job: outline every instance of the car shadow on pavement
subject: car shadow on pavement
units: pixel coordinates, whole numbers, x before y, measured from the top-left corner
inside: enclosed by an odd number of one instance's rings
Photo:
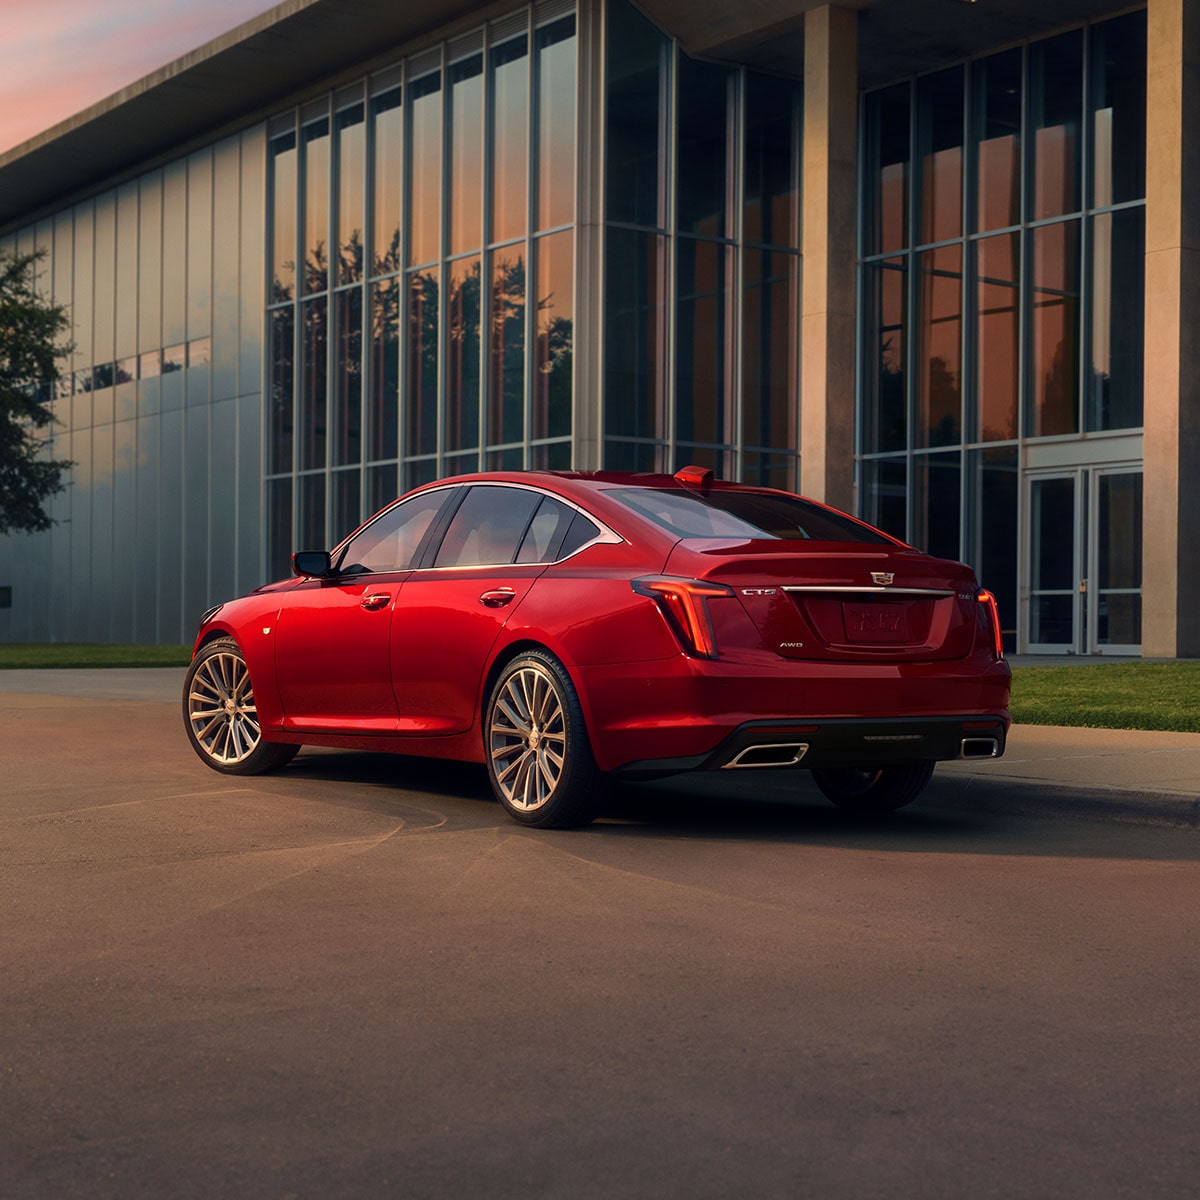
[[[843,812],[825,799],[807,772],[768,770],[735,774],[722,772],[685,775],[651,783],[613,782],[607,787],[596,823],[579,830],[554,832],[554,838],[674,838],[833,844],[906,853],[967,853],[1192,861],[1200,858],[1200,838],[1195,831],[1120,820],[1104,821],[1082,806],[1078,817],[1062,806],[1039,812],[1037,788],[1012,781],[983,788],[965,787],[961,779],[936,776],[918,802],[898,812],[865,818]],[[456,827],[515,827],[494,801],[481,765],[378,753],[308,748],[274,778],[355,785],[352,793],[321,789],[322,802],[386,807],[400,801],[435,800]]]

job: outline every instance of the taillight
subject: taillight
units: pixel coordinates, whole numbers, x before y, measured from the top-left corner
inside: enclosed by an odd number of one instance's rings
[[[708,599],[716,597],[732,597],[734,591],[728,586],[700,581],[659,576],[650,576],[631,580],[633,591],[653,599],[664,614],[686,652],[699,657],[715,659],[718,655],[711,619],[707,606]]]
[[[1003,639],[997,603],[993,594],[986,590],[980,590],[977,596],[978,603],[984,606],[984,613],[990,625],[993,639],[993,647],[996,660],[1004,659]]]

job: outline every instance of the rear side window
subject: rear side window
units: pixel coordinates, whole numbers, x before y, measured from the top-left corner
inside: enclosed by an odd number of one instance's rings
[[[571,523],[575,510],[549,497],[544,497],[529,525],[521,544],[516,561],[520,563],[537,563],[548,562],[562,540],[562,536]]]
[[[767,538],[892,544],[885,536],[853,520],[799,498],[787,495],[730,490],[714,490],[706,495],[681,489],[612,489],[608,495],[665,529],[683,538]]]

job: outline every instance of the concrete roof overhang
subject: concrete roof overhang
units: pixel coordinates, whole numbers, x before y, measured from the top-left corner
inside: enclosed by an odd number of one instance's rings
[[[1037,37],[1064,27],[1143,5],[1121,0],[947,0],[838,0],[836,6],[859,11],[858,86],[865,90],[1012,43]],[[644,12],[679,39],[684,50],[695,56],[734,61],[751,67],[799,75],[803,74],[805,13],[829,0],[706,0],[637,0]]]
[[[105,182],[129,173],[204,137],[217,136],[265,113],[320,83],[454,24],[500,13],[513,4],[467,0],[288,0],[0,156],[0,233],[25,223]],[[844,6],[859,10],[858,83],[867,88],[1131,6],[1104,0],[845,0]],[[799,76],[803,71],[805,12],[820,3],[816,0],[638,0],[642,10],[691,54]]]

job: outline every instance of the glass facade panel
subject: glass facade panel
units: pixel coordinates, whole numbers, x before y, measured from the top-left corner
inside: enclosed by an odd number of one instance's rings
[[[328,337],[328,302],[324,296],[303,303],[300,310],[301,318],[300,342],[301,360],[298,418],[299,442],[298,466],[304,470],[324,467],[326,462]]]
[[[1030,292],[1029,429],[1030,436],[1058,435],[1078,432],[1079,360],[1079,223],[1072,221],[1036,227],[1030,231]]]
[[[914,455],[912,483],[914,502],[912,543],[927,553],[943,558],[955,560],[960,558],[961,465],[959,451]]]
[[[438,378],[439,352],[439,272],[434,269],[411,273],[408,277],[408,357],[405,456],[434,454],[437,450]]]
[[[1091,223],[1091,369],[1088,376],[1087,427],[1090,431],[1140,427],[1143,419],[1143,397],[1145,274],[1145,209],[1139,206],[1096,215]]]
[[[960,243],[923,252],[917,256],[919,299],[916,444],[920,446],[944,446],[961,442],[962,250]]]
[[[660,191],[661,164],[664,159],[665,115],[668,101],[670,44],[633,6],[620,2],[607,4],[607,45],[621,47],[621,52],[607,55],[606,94],[607,111],[606,134],[606,196],[608,221],[656,227],[663,225]]]
[[[728,252],[723,244],[680,238],[677,248],[677,319],[675,369],[675,415],[677,440],[690,443],[724,443],[732,440],[727,425],[727,354],[726,335]]]
[[[367,424],[367,459],[372,460],[395,458],[397,454],[400,393],[400,288],[397,279],[387,279],[374,284],[371,289],[370,391]]]
[[[923,243],[941,242],[960,236],[962,229],[964,98],[964,72],[960,67],[921,78],[917,86],[917,109],[921,207],[919,241]]]
[[[744,334],[742,345],[742,440],[745,447],[797,447],[797,346],[793,331],[798,324],[795,301],[799,260],[795,254],[747,249],[743,256],[742,315]],[[768,467],[754,467],[760,473]]]
[[[1018,435],[1019,361],[1020,329],[1019,280],[1020,235],[1012,233],[981,239],[973,244],[976,257],[974,330],[975,344],[976,438],[986,441],[1013,439]]]
[[[329,257],[330,219],[329,204],[331,157],[328,119],[322,119],[305,125],[302,131],[304,184],[303,291],[305,295],[326,290],[329,285]]]
[[[572,223],[575,213],[575,56],[575,19],[573,15],[538,30],[536,35],[538,183],[537,196],[537,229],[548,229]]]
[[[451,66],[448,72],[449,136],[448,157],[449,173],[449,253],[454,254],[480,249],[482,239],[483,95],[483,64],[481,55],[474,55]]]
[[[728,237],[729,121],[735,73],[728,68],[692,60],[684,56],[678,63],[677,209],[676,224],[679,231],[714,238]]]
[[[908,225],[911,149],[910,120],[911,105],[909,84],[901,84],[866,97],[866,190],[863,198],[865,226],[865,246],[867,254],[890,253],[904,248],[909,244]]]
[[[666,239],[656,235],[609,228],[606,235],[605,362],[606,429],[610,437],[666,439],[666,421],[667,310],[666,305]]]
[[[1015,49],[972,63],[972,143],[973,193],[975,197],[975,228],[984,231],[1016,225],[1021,221],[1021,195],[1022,51]]]
[[[339,543],[356,529],[363,520],[360,496],[360,482],[361,474],[358,467],[334,471],[331,476],[331,525],[329,543],[331,547]]]
[[[496,250],[491,257],[487,439],[489,445],[510,443],[524,438],[525,383],[526,272],[522,245]]]
[[[507,241],[523,235],[527,227],[528,203],[529,117],[529,62],[526,37],[522,36],[505,42],[491,50],[489,60],[491,95],[491,153],[490,166],[491,200],[490,241]]]
[[[408,86],[410,160],[407,199],[409,246],[408,261],[410,265],[419,265],[435,261],[440,257],[442,192],[442,101],[440,72],[423,77]]]
[[[270,143],[272,189],[271,292],[270,303],[277,303],[290,300],[294,297],[295,281],[297,223],[297,167],[298,159],[295,133],[288,133],[272,139]]]
[[[371,99],[371,128],[373,195],[373,247],[372,276],[399,271],[401,261],[401,191],[403,175],[403,113],[401,88],[396,88]]]
[[[536,344],[534,352],[534,389],[531,438],[538,439],[568,436],[571,430],[574,337],[574,236],[569,230],[538,239],[536,243],[537,280],[536,289]]]
[[[361,427],[362,395],[362,289],[354,288],[335,294],[335,327],[337,351],[334,372],[332,465],[338,466],[360,462],[362,450]]]
[[[907,460],[901,457],[866,460],[862,465],[861,506],[863,518],[871,524],[900,539],[907,538]]]
[[[864,289],[868,304],[866,354],[862,376],[865,407],[862,433],[864,453],[883,452],[905,449],[907,437],[908,279],[907,259],[890,259],[868,265],[865,272]]]
[[[746,104],[743,191],[743,232],[746,243],[798,247],[798,167],[794,129],[799,120],[800,90],[794,82],[771,76],[747,74],[745,85]]]
[[[298,535],[297,549],[314,550],[329,548],[326,530],[326,477],[324,473],[300,475],[297,481]]]
[[[481,374],[481,314],[482,294],[480,257],[455,260],[449,267],[447,309],[447,380],[445,446],[447,452],[478,448],[479,443],[479,425]]]
[[[1082,31],[1075,31],[1061,36],[1033,43],[1029,52],[1028,116],[1031,144],[1031,219],[1037,220],[1075,212],[1080,209],[1080,175],[1083,73]]]
[[[1146,159],[1146,93],[1147,17],[1144,9],[1096,26],[1091,31],[1090,98],[1092,206],[1101,207],[1145,198]]]
[[[335,269],[335,283],[341,285],[361,281],[363,274],[365,212],[364,201],[366,137],[363,105],[359,104],[343,109],[336,114],[338,168],[337,225],[337,251]]]

